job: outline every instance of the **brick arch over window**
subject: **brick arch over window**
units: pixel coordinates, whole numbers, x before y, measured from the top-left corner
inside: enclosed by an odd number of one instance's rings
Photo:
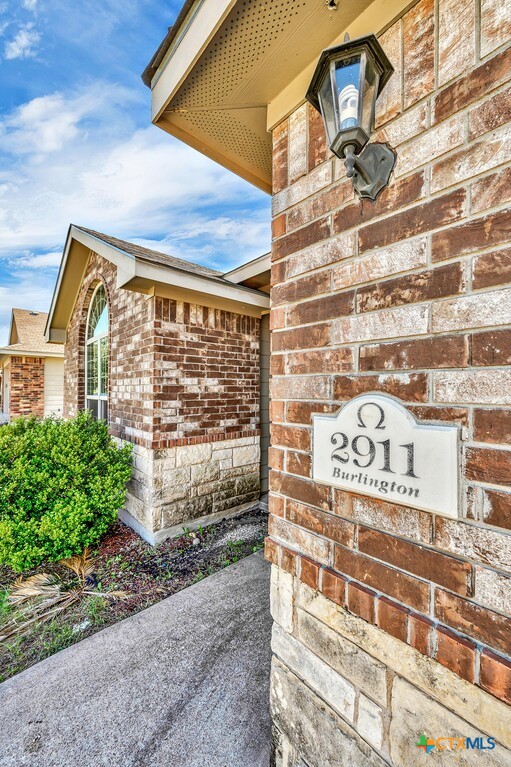
[[[103,285],[107,299],[109,315],[109,326],[108,363],[110,368],[111,362],[110,356],[111,352],[110,333],[112,309],[112,293],[115,283],[115,271],[108,262],[96,263],[98,259],[97,255],[91,252],[91,258],[68,326],[65,351],[64,417],[74,417],[79,410],[85,409],[85,348],[87,319],[91,302],[95,291],[99,284]]]

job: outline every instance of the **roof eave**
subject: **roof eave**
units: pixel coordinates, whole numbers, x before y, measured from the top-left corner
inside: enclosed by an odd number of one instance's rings
[[[197,0],[185,0],[173,25],[169,27],[166,35],[141,75],[143,81],[146,86],[151,87],[152,80],[160,65],[178,34],[179,31]]]
[[[224,279],[237,284],[241,283],[271,269],[271,253],[266,253],[245,264],[243,264],[224,274]]]
[[[69,229],[53,297],[45,329],[45,338],[48,343],[65,343],[67,326],[71,314],[66,310],[66,327],[56,326],[54,319],[65,272],[72,249],[73,242],[79,243],[87,249],[97,253],[117,267],[116,287],[143,292],[150,292],[149,284],[163,284],[196,294],[209,295],[234,303],[258,308],[263,311],[269,308],[269,297],[264,293],[255,289],[235,284],[222,276],[214,277],[193,273],[173,266],[153,263],[123,251],[114,245],[84,231],[77,226],[71,225]],[[82,280],[84,267],[82,263],[82,270],[74,277],[73,284],[77,289]],[[69,307],[76,299],[77,291],[72,301],[67,302]],[[146,286],[143,290],[140,285]]]
[[[51,347],[47,350],[14,349],[8,346],[9,347],[0,347],[0,356],[16,356],[23,357],[21,356],[38,357],[48,357],[63,358],[65,353],[52,349]]]

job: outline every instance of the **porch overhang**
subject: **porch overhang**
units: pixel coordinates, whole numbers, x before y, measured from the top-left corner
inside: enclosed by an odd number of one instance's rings
[[[153,123],[263,190],[271,193],[271,130],[305,100],[305,94],[321,50],[342,41],[346,32],[353,38],[372,33],[380,34],[418,0],[342,0],[335,11],[323,0],[187,0],[176,21],[145,71],[143,79],[152,89],[152,117]]]

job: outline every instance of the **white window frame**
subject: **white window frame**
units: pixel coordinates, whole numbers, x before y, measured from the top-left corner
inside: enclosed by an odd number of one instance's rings
[[[97,345],[98,373],[97,390],[101,393],[101,356],[100,351],[101,343],[101,339],[107,338],[107,356],[109,352],[108,341],[110,318],[108,303],[108,299],[104,285],[100,282],[95,288],[91,298],[87,314],[85,333],[85,400],[86,408],[89,409],[89,400],[97,401],[98,419],[106,419],[107,406],[99,404],[102,402],[108,403],[108,394],[102,395],[103,394],[91,395],[88,392],[88,367],[89,351],[93,346]],[[96,294],[101,289],[103,289],[107,301],[106,305],[108,322],[106,331],[98,334],[90,338],[87,338],[89,327],[91,312],[93,307]],[[107,379],[107,389],[108,391],[110,371],[108,364]]]

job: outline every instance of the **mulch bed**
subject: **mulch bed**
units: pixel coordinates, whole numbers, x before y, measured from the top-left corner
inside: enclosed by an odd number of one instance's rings
[[[129,595],[123,599],[112,600],[94,596],[88,596],[49,623],[38,625],[26,636],[0,643],[0,682],[58,651],[163,599],[262,548],[267,528],[267,513],[256,510],[192,532],[186,532],[180,537],[167,540],[156,547],[151,547],[129,528],[120,522],[115,523],[101,542],[94,556],[93,587],[102,592],[121,590]],[[3,621],[12,618],[12,609],[6,604],[5,593],[20,575],[0,566],[0,628]],[[24,578],[36,572],[57,572],[69,580],[73,575],[59,565],[49,564],[24,574]]]

